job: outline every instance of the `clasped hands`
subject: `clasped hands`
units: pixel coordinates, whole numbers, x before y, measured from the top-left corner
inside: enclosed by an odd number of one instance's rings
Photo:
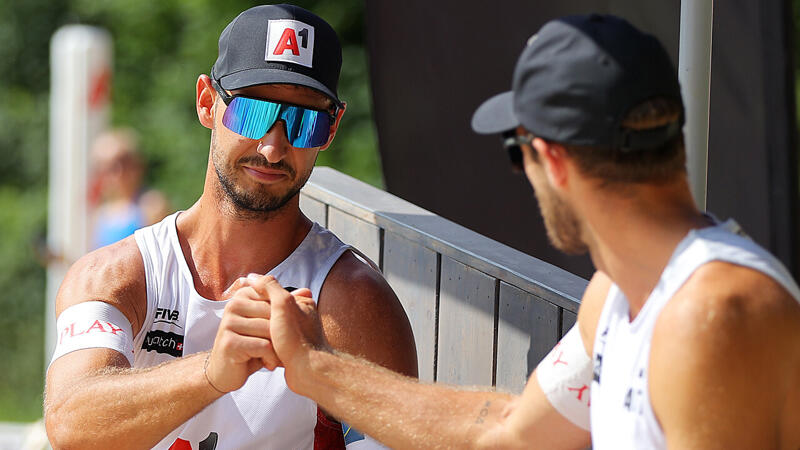
[[[206,376],[212,387],[221,392],[230,392],[240,388],[250,375],[263,367],[272,370],[278,367],[285,367],[287,381],[292,373],[302,373],[303,367],[308,363],[309,353],[316,349],[328,349],[311,291],[306,288],[298,289],[290,293],[283,288],[273,276],[252,274],[235,281],[224,293],[223,299],[229,298],[212,349],[207,361]]]

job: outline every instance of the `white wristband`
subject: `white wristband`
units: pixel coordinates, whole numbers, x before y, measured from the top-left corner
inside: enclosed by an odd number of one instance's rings
[[[555,409],[572,423],[586,430],[590,430],[589,400],[593,369],[591,358],[587,355],[577,323],[538,365],[536,370],[538,382],[546,397]]]
[[[97,301],[90,301],[74,305],[64,310],[57,319],[57,343],[51,363],[61,356],[74,351],[89,348],[107,348],[115,350],[123,354],[132,366],[134,354],[132,329],[129,321],[118,309],[108,303]]]

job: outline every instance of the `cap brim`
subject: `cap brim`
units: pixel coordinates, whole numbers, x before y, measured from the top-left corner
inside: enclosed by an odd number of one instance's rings
[[[491,97],[479,106],[473,115],[471,122],[472,129],[479,134],[494,134],[504,132],[516,128],[520,124],[515,115],[513,109],[513,92],[509,91]]]
[[[245,70],[221,77],[219,81],[223,89],[230,90],[240,89],[256,85],[271,84],[291,84],[308,87],[317,90],[331,99],[338,107],[342,107],[342,103],[335,94],[322,83],[308,76],[295,72],[279,69],[267,69],[261,68]]]

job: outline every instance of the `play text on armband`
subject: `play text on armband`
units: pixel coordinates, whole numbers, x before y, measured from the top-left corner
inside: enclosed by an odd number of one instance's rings
[[[158,353],[164,353],[176,357],[181,357],[183,353],[183,346],[184,336],[175,333],[156,330],[151,330],[146,335],[142,347],[143,350],[150,351],[154,351]]]
[[[111,323],[106,321],[94,320],[87,328],[86,323],[72,323],[60,331],[59,342],[61,344],[66,337],[67,339],[86,334],[99,333],[110,333],[115,335],[124,331]]]

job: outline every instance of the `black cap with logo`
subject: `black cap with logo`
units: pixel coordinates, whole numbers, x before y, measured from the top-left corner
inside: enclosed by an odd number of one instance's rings
[[[521,125],[535,135],[562,144],[616,148],[626,150],[643,150],[656,147],[677,135],[683,124],[683,114],[676,122],[657,128],[637,131],[621,127],[622,119],[635,106],[653,97],[668,97],[681,101],[677,72],[663,46],[651,35],[643,33],[624,20],[614,16],[593,14],[565,17],[548,22],[528,42],[515,67],[512,90],[488,99],[475,112],[472,119],[472,129],[481,134],[500,133],[512,130]]]
[[[321,92],[333,100],[339,106],[343,105],[336,94],[342,59],[342,53],[337,34],[327,22],[305,9],[293,5],[281,4],[256,6],[241,13],[223,30],[219,40],[219,55],[212,69],[211,77],[219,82],[224,89],[231,90],[257,85],[285,83],[310,87]]]

